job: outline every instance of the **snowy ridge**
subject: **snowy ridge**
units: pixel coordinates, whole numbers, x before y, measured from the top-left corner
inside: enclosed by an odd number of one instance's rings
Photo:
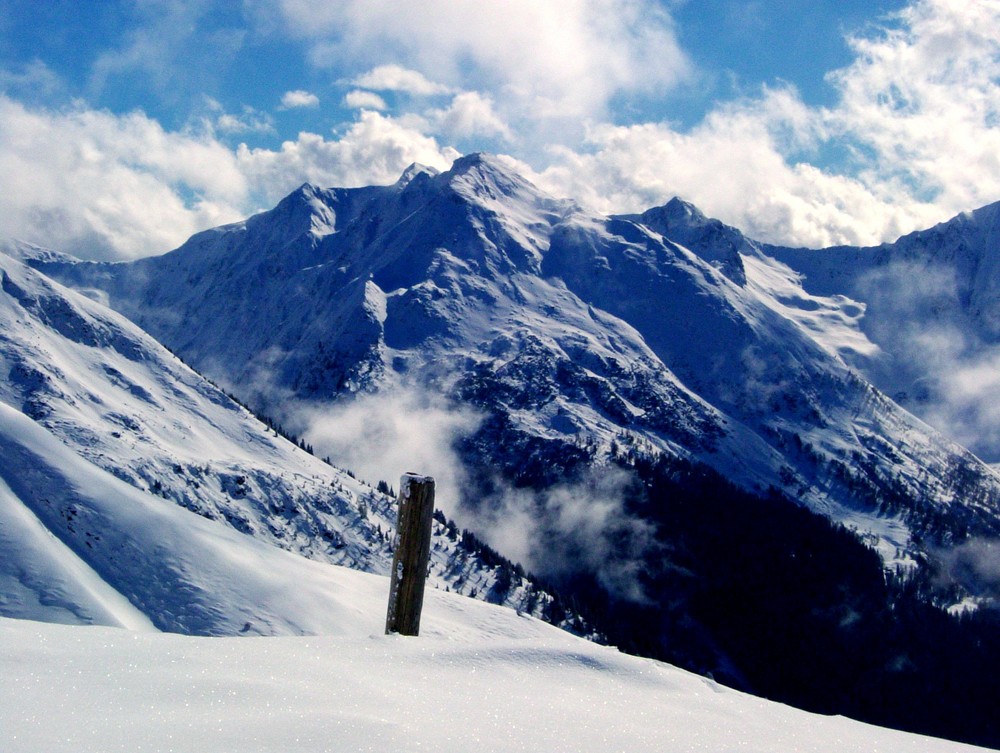
[[[233,634],[256,622],[221,605],[203,607],[208,616],[173,619],[174,607],[149,600],[137,605],[129,560],[101,561],[95,537],[128,536],[135,530],[158,530],[166,523],[122,523],[120,517],[140,508],[166,516],[178,533],[170,546],[155,538],[126,544],[133,557],[181,556],[172,550],[187,543],[183,520],[227,529],[310,558],[378,573],[387,573],[391,559],[389,540],[395,521],[393,500],[302,450],[268,428],[124,318],[52,282],[8,256],[0,255],[0,369],[9,376],[0,385],[0,407],[4,412],[4,459],[0,474],[4,547],[0,614],[58,621],[134,626],[151,620],[164,630]],[[479,594],[540,614],[552,598],[516,576],[502,574],[509,584],[502,594],[493,589],[503,569],[486,564],[463,546],[456,533],[437,521],[431,569],[431,586]],[[198,567],[177,568],[151,560],[142,578],[144,587],[216,597],[221,582],[205,585]],[[326,624],[291,621],[278,611],[250,632],[313,632],[329,628]],[[110,498],[123,500],[113,509],[98,507]],[[179,521],[161,508],[184,514]],[[205,558],[191,554],[188,563]]]

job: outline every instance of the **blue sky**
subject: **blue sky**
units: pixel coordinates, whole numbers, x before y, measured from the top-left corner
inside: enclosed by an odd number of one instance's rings
[[[811,245],[878,242],[1000,198],[1000,0],[828,1],[622,0],[479,1],[463,0],[245,0],[241,3],[215,0],[0,0],[0,237],[13,236],[99,258],[124,258],[164,252],[194,231],[266,208],[305,179],[328,186],[389,182],[412,160],[445,168],[458,153],[484,149],[505,155],[545,189],[577,198],[601,211],[633,211],[680,195],[761,239]]]
[[[58,91],[44,92],[23,88],[20,94],[40,103],[59,104],[69,97],[83,98],[92,106],[120,113],[139,108],[170,129],[181,128],[205,111],[204,97],[209,97],[237,115],[247,107],[270,115],[276,132],[259,134],[255,144],[296,136],[297,129],[326,130],[352,117],[342,98],[353,88],[346,82],[375,66],[313,64],[310,45],[294,35],[283,34],[257,21],[251,4],[195,2],[191,3],[78,0],[57,0],[42,5],[35,0],[5,0],[1,65],[9,74],[42,63],[59,79]],[[619,122],[667,118],[689,127],[699,122],[714,102],[755,92],[762,84],[784,81],[795,85],[808,103],[824,104],[832,100],[833,88],[823,80],[827,72],[847,65],[852,57],[845,36],[882,20],[905,3],[818,0],[738,2],[731,0],[691,0],[678,3],[650,3],[672,17],[678,42],[694,68],[692,77],[681,85],[621,105],[621,111],[610,115]],[[298,90],[314,93],[322,103],[317,108],[278,109],[283,93]],[[128,51],[161,40],[163,57],[128,59]],[[388,49],[384,62],[400,62]],[[181,27],[172,38],[162,28]]]

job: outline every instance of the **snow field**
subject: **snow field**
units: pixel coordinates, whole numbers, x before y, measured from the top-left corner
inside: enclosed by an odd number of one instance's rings
[[[345,571],[344,577],[364,579],[354,593],[360,608],[349,635],[287,638],[200,638],[95,627],[75,627],[2,619],[0,623],[0,746],[6,753],[224,753],[315,753],[339,751],[564,751],[577,753],[703,751],[826,751],[959,752],[975,748],[865,725],[838,717],[820,717],[726,689],[710,681],[657,662],[635,658],[587,642],[512,611],[449,594],[430,592],[420,638],[380,635],[387,579]]]

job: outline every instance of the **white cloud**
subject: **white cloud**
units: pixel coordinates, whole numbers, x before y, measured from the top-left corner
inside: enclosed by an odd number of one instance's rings
[[[444,93],[444,85],[453,90],[491,91],[502,111],[537,118],[575,119],[602,115],[612,97],[623,91],[659,92],[687,75],[691,66],[677,43],[670,17],[660,3],[649,0],[551,0],[542,4],[531,0],[484,3],[473,0],[428,0],[419,4],[398,0],[373,3],[362,0],[274,0],[288,30],[312,43],[312,59],[315,64],[348,69],[356,65],[373,66],[385,77],[384,60],[393,59],[401,70],[432,72],[442,85],[423,91],[414,82],[405,87],[413,93]],[[376,90],[393,82],[356,79],[355,85]]]
[[[346,107],[353,109],[386,110],[388,107],[384,99],[374,92],[361,90],[353,90],[345,94],[344,103]]]
[[[828,173],[803,162],[791,163],[786,156],[788,143],[804,148],[822,135],[823,119],[802,104],[793,90],[770,90],[759,100],[722,106],[691,131],[683,133],[666,124],[643,124],[631,126],[598,125],[588,131],[588,150],[554,149],[552,164],[535,179],[555,194],[575,197],[600,210],[610,212],[639,211],[678,195],[760,240],[816,246],[838,243],[871,243],[934,217],[929,208],[913,201],[894,205],[855,178]]]
[[[514,137],[509,127],[494,112],[492,100],[476,92],[464,92],[455,96],[448,108],[441,110],[433,110],[428,114],[439,131],[457,138],[466,138],[479,135],[488,137],[497,136],[511,142]]]
[[[440,146],[434,138],[429,137],[399,121],[373,111],[362,111],[358,121],[336,140],[328,140],[319,135],[305,132],[299,134],[297,141],[284,141],[280,150],[254,149],[241,145],[237,151],[238,167],[251,183],[260,188],[262,201],[271,204],[304,181],[326,186],[356,186],[372,184],[388,184],[397,180],[404,169],[415,162],[445,170],[459,154],[453,149]]]
[[[301,90],[286,91],[281,100],[282,107],[286,109],[303,108],[314,108],[319,106],[320,101],[317,95],[307,91]]]
[[[230,134],[267,133],[277,133],[270,118],[263,118],[248,114],[238,115],[223,113],[216,120],[214,125],[220,132]]]
[[[191,132],[201,130],[210,135],[218,133],[229,135],[256,134],[276,134],[273,118],[268,114],[247,105],[242,106],[240,114],[228,113],[220,102],[209,96],[203,95],[200,115],[192,117],[187,130]]]
[[[863,180],[884,185],[894,179],[919,194],[932,194],[936,204],[953,213],[1000,198],[1000,2],[992,0],[970,3],[947,0],[919,0],[898,14],[899,27],[850,40],[857,57],[849,67],[829,75],[842,96],[839,103],[828,116],[838,134],[859,144]]]
[[[274,128],[265,114],[211,112],[206,133],[170,133],[142,114],[116,116],[75,107],[64,112],[34,110],[7,98],[0,145],[2,232],[28,234],[41,242],[84,238],[96,254],[121,255],[148,253],[182,241],[188,232],[265,207],[305,179],[332,186],[390,182],[413,160],[446,168],[456,154],[445,139],[501,139],[529,151],[539,184],[558,194],[577,197],[608,211],[640,210],[679,195],[763,240],[810,245],[878,242],[1000,197],[1000,0],[968,4],[937,0],[920,0],[896,17],[894,28],[853,38],[856,62],[829,77],[841,96],[831,108],[808,107],[791,88],[769,88],[758,96],[719,106],[695,127],[683,131],[668,123],[613,124],[599,118],[614,94],[670,85],[688,69],[667,15],[644,0],[559,0],[545,5],[518,0],[499,5],[435,0],[419,8],[399,2],[280,0],[283,22],[327,59],[364,72],[353,79],[387,91],[451,96],[449,104],[393,117],[374,112],[387,104],[371,90],[347,93],[345,104],[366,110],[334,138],[305,133],[275,149],[224,146],[212,134],[255,133]],[[854,157],[838,169],[817,167],[819,149],[852,145]],[[308,102],[309,92],[287,92],[288,101]],[[565,129],[544,126],[548,116],[564,119]],[[98,145],[94,160],[82,159],[89,143]],[[33,174],[29,189],[13,176]],[[585,137],[573,131],[589,118]],[[142,196],[131,209],[127,196]],[[434,70],[435,82],[418,72]],[[547,140],[549,152],[534,150]]]
[[[410,471],[435,477],[436,506],[452,514],[457,509],[462,487],[467,481],[466,473],[454,447],[456,440],[471,435],[483,419],[469,409],[452,404],[440,396],[424,390],[401,388],[387,388],[374,395],[359,395],[333,406],[298,405],[291,410],[292,420],[303,427],[303,433],[319,454],[337,458],[336,462],[372,482],[383,479],[396,488],[401,475]]]
[[[418,96],[430,96],[449,93],[451,88],[432,81],[419,72],[394,64],[380,65],[350,81],[353,85],[379,91],[399,91]]]
[[[17,237],[87,256],[103,258],[132,257],[164,252],[198,229],[238,218],[249,190],[231,152],[209,137],[170,133],[140,112],[118,117],[109,113],[78,108],[62,112],[31,109],[0,95],[0,235]]]
[[[983,538],[970,538],[950,550],[940,550],[936,552],[939,562],[937,577],[942,584],[958,583],[972,590],[975,595],[986,598],[986,605],[995,607],[1000,596],[1000,540]]]
[[[570,144],[554,148],[552,164],[537,179],[556,193],[578,196],[607,211],[639,210],[679,195],[763,241],[817,246],[837,243],[868,244],[891,239],[1000,198],[1000,2],[958,3],[951,0],[919,0],[892,19],[898,25],[851,39],[858,57],[851,65],[828,76],[840,96],[831,108],[808,108],[793,89],[767,89],[758,97],[720,105],[695,127],[683,132],[666,123],[645,123],[631,126],[597,125],[590,128],[584,149]],[[849,148],[853,158],[835,168],[817,168],[819,148]]]
[[[413,161],[446,169],[459,154],[401,121],[366,111],[345,133],[331,140],[308,132],[274,150],[241,145],[234,150],[216,139],[213,128],[171,133],[140,111],[120,116],[79,106],[63,111],[33,109],[0,94],[0,237],[15,237],[89,258],[130,258],[165,252],[199,230],[246,217],[257,209],[268,207],[305,180],[336,187],[394,182]]]
[[[608,467],[589,471],[579,478],[541,490],[513,488],[499,479],[494,479],[495,493],[487,499],[476,500],[455,512],[456,520],[470,527],[501,552],[537,572],[556,577],[584,569],[594,574],[600,583],[618,597],[641,603],[647,600],[641,582],[641,572],[657,548],[653,526],[629,513],[624,507],[628,488],[636,479],[624,470]]]
[[[239,115],[224,112],[218,115],[214,122],[214,126],[218,131],[228,134],[277,134],[273,119],[270,115],[245,105]]]
[[[637,576],[645,558],[655,545],[653,527],[629,514],[624,507],[625,492],[634,479],[624,471],[607,468],[541,491],[513,488],[497,477],[490,498],[469,498],[471,473],[456,450],[457,442],[474,435],[485,417],[428,390],[411,387],[390,387],[373,394],[358,394],[333,406],[286,402],[285,407],[296,432],[304,435],[320,456],[327,455],[369,481],[385,480],[396,488],[401,475],[410,471],[435,477],[437,505],[462,526],[474,529],[501,551],[532,569],[551,575],[585,567],[593,571],[603,585],[622,597],[642,602],[645,598]]]

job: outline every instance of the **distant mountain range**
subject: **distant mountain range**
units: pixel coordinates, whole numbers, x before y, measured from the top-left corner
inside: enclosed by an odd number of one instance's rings
[[[909,358],[907,332],[925,327],[928,317],[956,323],[988,342],[1000,306],[989,292],[999,279],[989,268],[996,208],[902,240],[898,248],[804,251],[761,246],[678,199],[639,215],[600,217],[544,194],[494,157],[472,154],[441,174],[414,165],[393,186],[328,190],[304,185],[273,209],[242,222],[198,234],[172,253],[125,264],[76,263],[37,255],[35,267],[110,304],[200,370],[264,412],[291,423],[296,402],[325,402],[402,387],[433,391],[484,416],[476,433],[462,441],[468,468],[524,486],[547,487],[605,463],[613,444],[646,443],[655,451],[705,463],[744,488],[763,492],[772,488],[871,537],[888,564],[908,565],[944,543],[1000,533],[1000,477],[971,453],[898,406],[886,389],[919,410],[921,399],[911,397],[928,379],[925,367]],[[955,300],[911,310],[894,307],[912,274],[868,284],[890,257],[898,264],[952,267],[963,285]],[[481,498],[482,483],[468,496]]]

